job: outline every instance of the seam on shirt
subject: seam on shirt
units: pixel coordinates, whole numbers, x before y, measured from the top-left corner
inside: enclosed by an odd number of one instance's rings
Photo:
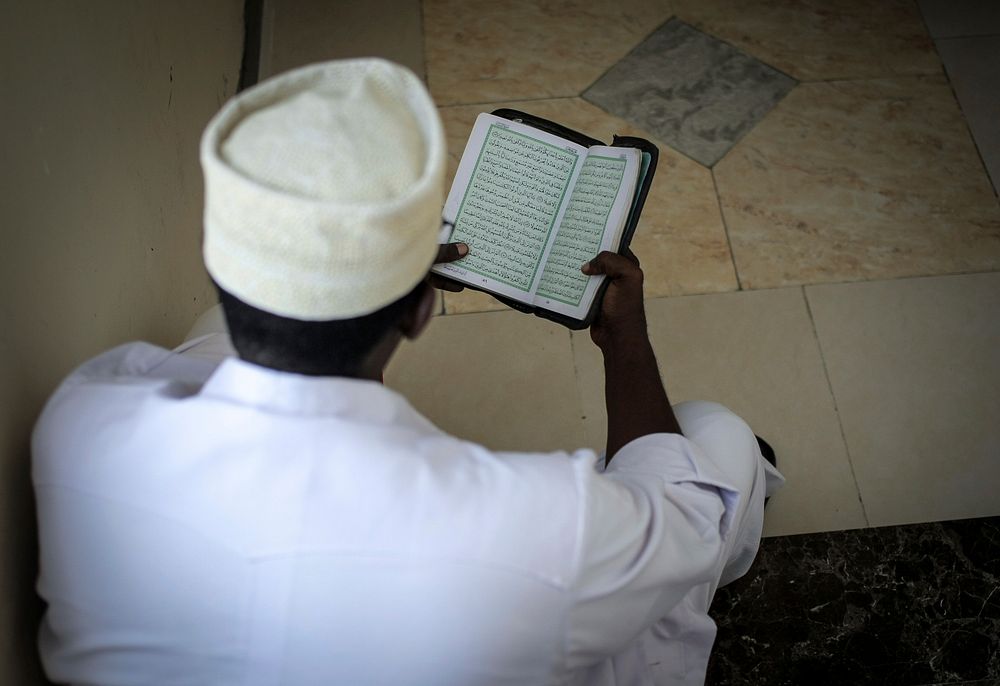
[[[247,558],[248,554],[244,551],[232,545],[201,529],[197,528],[187,521],[147,507],[125,500],[111,497],[74,486],[54,483],[35,481],[34,486],[36,492],[40,490],[60,490],[138,511],[159,519],[170,522],[193,532],[201,538],[215,543],[235,554]],[[39,508],[43,504],[39,502]]]
[[[110,497],[73,486],[43,482],[34,484],[36,489],[61,490],[139,511],[182,527],[196,534],[202,539],[214,542],[253,564],[289,558],[320,557],[368,557],[378,559],[392,559],[400,561],[416,561],[427,563],[435,561],[472,566],[497,570],[531,579],[562,592],[570,591],[571,587],[567,584],[545,575],[514,565],[507,565],[471,557],[438,555],[403,554],[385,551],[333,550],[321,548],[303,548],[293,551],[271,552],[251,552],[234,546],[201,529],[197,528],[185,520],[123,500]]]
[[[568,669],[568,660],[571,648],[571,632],[572,610],[579,597],[578,590],[579,580],[581,573],[587,529],[587,507],[589,503],[589,490],[585,486],[586,474],[577,463],[572,463],[574,482],[574,489],[577,501],[576,531],[569,583],[570,602],[564,610],[562,620],[563,646],[561,660],[561,670],[565,673]]]
[[[571,564],[571,573],[570,586],[575,588],[581,571],[583,556],[583,549],[587,531],[586,518],[589,492],[584,483],[585,477],[578,465],[573,463],[574,489],[577,501],[576,528],[573,553]]]
[[[410,562],[429,563],[436,562],[490,569],[531,579],[564,593],[572,591],[568,585],[545,575],[521,567],[469,557],[444,555],[425,555],[409,553],[404,554],[395,552],[383,551],[331,550],[313,548],[293,551],[253,554],[247,555],[247,560],[254,564],[289,558],[324,557],[331,558],[364,558],[393,560],[401,562]]]
[[[181,355],[204,342],[211,337],[218,335],[218,332],[212,332],[184,341],[180,345],[169,351],[173,355]]]
[[[574,463],[574,488],[577,498],[577,529],[574,544],[574,550],[571,571],[570,587],[573,601],[564,616],[563,639],[563,670],[567,670],[571,644],[571,611],[579,596],[578,590],[579,580],[582,569],[584,550],[584,544],[588,530],[586,521],[587,509],[589,502],[589,492],[584,483],[586,476]]]

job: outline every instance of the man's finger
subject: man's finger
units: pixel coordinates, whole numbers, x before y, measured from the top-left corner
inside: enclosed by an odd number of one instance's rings
[[[456,261],[466,256],[469,252],[469,247],[466,243],[457,242],[440,245],[438,251],[435,263],[447,263]]]
[[[637,265],[628,258],[609,251],[603,251],[597,256],[582,266],[583,273],[589,275],[606,275],[613,279],[619,278],[634,270],[638,269]]]
[[[633,262],[637,267],[641,267],[640,261],[636,255],[631,251],[630,247],[626,247],[623,255]]]

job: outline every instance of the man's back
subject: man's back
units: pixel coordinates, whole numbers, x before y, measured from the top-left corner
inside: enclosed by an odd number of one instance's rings
[[[115,350],[85,368],[55,398],[38,427],[35,470],[45,547],[40,588],[52,605],[43,631],[60,635],[45,658],[52,675],[91,673],[97,683],[120,683],[139,660],[154,683],[168,683],[197,671],[206,683],[347,683],[363,674],[367,683],[470,683],[470,676],[488,674],[492,683],[542,682],[562,669],[564,632],[581,516],[574,471],[593,468],[586,456],[498,455],[440,433],[396,394],[373,382],[295,377],[230,359],[202,389],[155,377],[165,352],[145,345]],[[172,376],[193,383],[204,368],[172,357]],[[154,378],[119,376],[127,368],[140,372],[148,366]]]
[[[569,657],[574,605],[578,601],[585,498],[594,474],[594,454],[497,454],[439,432],[393,392],[373,382],[282,374],[231,358],[203,384],[213,366],[143,344],[118,348],[80,368],[56,394],[39,423],[34,448],[43,553],[40,592],[51,603],[43,629],[42,651],[50,677],[107,684],[132,683],[139,672],[152,683],[217,683],[547,683],[560,680],[580,657]],[[704,545],[699,554],[679,565],[695,575],[713,562],[719,548]]]
[[[54,394],[35,431],[33,450],[41,552],[40,594],[49,605],[39,643],[51,679],[76,684],[610,684],[701,684],[716,628],[706,613],[716,585],[746,571],[758,545],[764,496],[781,476],[768,473],[749,426],[725,408],[708,402],[670,406],[646,330],[640,267],[634,255],[602,251],[582,267],[580,278],[609,282],[590,336],[604,354],[608,418],[607,469],[601,473],[594,453],[502,454],[443,434],[377,381],[403,338],[415,339],[430,321],[434,305],[430,264],[460,260],[475,246],[439,244],[445,152],[443,128],[431,98],[415,74],[371,58],[313,65],[264,82],[229,101],[207,126],[200,148],[206,187],[204,257],[218,290],[228,332],[193,341],[173,353],[144,344],[125,345],[82,366]],[[240,359],[209,360],[209,340],[230,341]]]

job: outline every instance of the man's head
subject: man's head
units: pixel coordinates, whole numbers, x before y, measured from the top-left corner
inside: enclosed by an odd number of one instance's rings
[[[303,373],[358,375],[379,350],[419,331],[429,314],[433,297],[423,282],[436,253],[443,197],[444,142],[438,113],[422,84],[411,72],[383,60],[367,59],[318,64],[281,75],[236,96],[213,119],[202,138],[201,155],[206,181],[205,239],[203,249],[207,268],[219,288],[235,347],[244,359],[274,368]]]
[[[415,288],[401,298],[376,311],[359,317],[320,321],[308,321],[280,316],[249,305],[224,289],[217,288],[232,342],[241,359],[266,367],[301,374],[327,376],[371,377],[381,369],[401,337],[416,338],[430,318],[433,301],[432,288],[422,280]]]

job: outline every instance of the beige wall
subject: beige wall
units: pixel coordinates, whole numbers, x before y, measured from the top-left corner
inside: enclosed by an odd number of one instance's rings
[[[5,3],[0,30],[0,387],[0,675],[0,684],[27,684],[35,681],[34,530],[28,460],[29,431],[48,393],[71,368],[102,350],[128,340],[143,339],[166,345],[175,345],[213,296],[199,258],[202,184],[197,158],[198,137],[207,120],[236,88],[242,47],[242,0],[31,1]]]

